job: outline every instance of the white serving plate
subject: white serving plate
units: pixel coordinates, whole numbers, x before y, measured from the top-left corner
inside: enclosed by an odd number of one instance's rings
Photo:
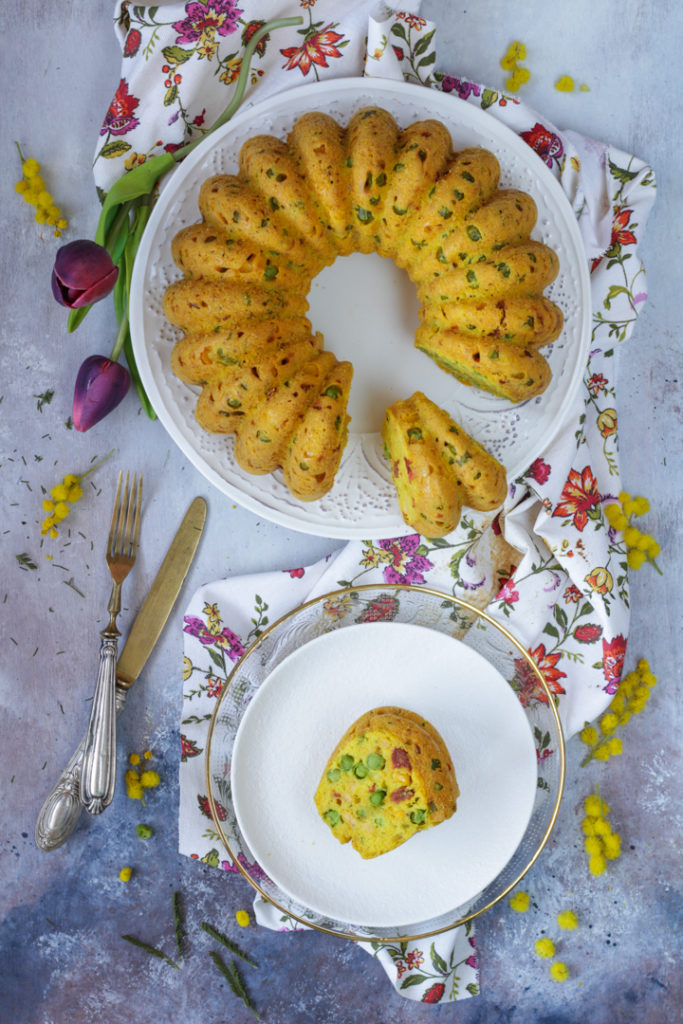
[[[225,495],[247,508],[281,525],[321,536],[363,539],[402,535],[410,531],[403,522],[378,431],[385,406],[420,389],[450,414],[505,465],[510,480],[522,473],[553,440],[575,398],[585,366],[590,338],[590,293],[587,260],[573,212],[558,182],[536,153],[513,132],[483,110],[442,92],[404,83],[365,79],[344,79],[302,86],[242,110],[233,120],[210,136],[176,169],[155,206],[136,259],[131,289],[130,312],[133,346],[142,381],[164,428],[197,469]],[[449,128],[456,149],[482,145],[497,154],[502,168],[501,185],[523,189],[534,197],[540,214],[533,236],[554,248],[561,262],[558,278],[545,293],[562,307],[566,319],[562,334],[546,352],[554,377],[544,394],[517,406],[461,384],[413,347],[413,337],[417,322],[417,301],[409,278],[389,260],[357,254],[339,260],[314,280],[309,298],[313,326],[324,333],[327,346],[341,359],[351,359],[355,369],[350,406],[352,430],[333,489],[317,502],[305,503],[291,497],[279,472],[265,476],[250,476],[234,462],[231,438],[206,433],[195,422],[194,411],[198,390],[180,382],[170,370],[170,353],[179,333],[163,316],[162,301],[166,287],[181,276],[171,258],[171,240],[181,227],[200,221],[196,200],[202,180],[215,173],[236,173],[239,148],[254,133],[268,133],[284,138],[298,116],[312,109],[324,110],[344,124],[355,110],[374,103],[392,112],[401,126],[423,118],[438,118]]]
[[[504,869],[526,832],[538,787],[535,748],[529,723],[514,691],[502,676],[481,654],[454,638],[411,623],[360,623],[319,637],[292,652],[265,680],[248,706],[238,728],[233,749],[231,775],[233,805],[241,831],[253,856],[271,879],[295,901],[326,916],[358,926],[396,927],[438,916],[469,903]],[[318,815],[312,798],[328,759],[345,730],[364,712],[381,705],[395,705],[417,712],[437,727],[451,755],[461,792],[456,813],[443,823],[417,834],[397,849],[366,861],[349,844],[341,845]]]

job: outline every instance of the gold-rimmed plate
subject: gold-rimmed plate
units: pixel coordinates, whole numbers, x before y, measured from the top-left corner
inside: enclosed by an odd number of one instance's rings
[[[208,793],[216,825],[228,852],[254,888],[288,915],[309,926],[351,938],[387,941],[436,934],[479,914],[509,891],[537,858],[554,824],[564,781],[564,743],[553,699],[531,658],[509,632],[468,603],[422,587],[373,585],[335,592],[301,606],[266,630],[245,654],[222,693],[211,723],[206,755]],[[455,763],[462,793],[454,818],[416,836],[393,852],[367,862],[336,842],[315,812],[313,794],[325,762],[342,731],[362,712],[383,703],[398,704],[425,715],[443,734]]]

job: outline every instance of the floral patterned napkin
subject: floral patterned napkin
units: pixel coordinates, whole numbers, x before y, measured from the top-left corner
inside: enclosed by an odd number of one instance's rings
[[[592,293],[592,342],[581,390],[556,441],[510,486],[503,512],[494,517],[466,512],[457,530],[437,542],[417,536],[353,543],[315,565],[220,581],[202,587],[192,598],[185,620],[184,694],[180,783],[180,852],[233,872],[237,867],[222,858],[205,791],[202,754],[213,707],[231,669],[249,643],[266,625],[307,599],[350,584],[378,582],[426,584],[476,603],[512,630],[540,668],[556,700],[567,738],[604,710],[623,670],[629,622],[628,576],[624,540],[605,520],[604,507],[620,493],[614,350],[629,337],[646,296],[644,269],[637,251],[655,195],[654,174],[644,162],[608,145],[559,129],[512,95],[436,71],[436,28],[419,15],[419,3],[401,12],[358,0],[347,0],[342,13],[335,0],[300,0],[299,4],[246,0],[192,0],[149,7],[117,3],[116,22],[123,48],[122,77],[103,123],[95,157],[95,181],[103,192],[125,169],[202,134],[229,101],[246,42],[259,24],[274,17],[302,14],[303,26],[279,30],[259,43],[252,68],[248,102],[314,79],[364,74],[422,83],[480,107],[518,132],[558,178],[576,214],[590,264]],[[460,999],[479,991],[474,931],[463,926],[428,942],[366,949],[379,958],[398,992],[409,998],[430,1002]],[[257,899],[256,918],[268,927],[289,931],[297,924]],[[539,698],[522,672],[516,681],[522,702]]]

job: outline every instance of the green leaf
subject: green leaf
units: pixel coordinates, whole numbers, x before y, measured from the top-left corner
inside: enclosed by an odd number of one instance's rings
[[[108,159],[112,159],[120,156],[127,152],[132,148],[130,143],[123,140],[115,140],[104,145],[98,155]]]
[[[176,45],[172,45],[163,48],[162,53],[166,60],[170,64],[178,65],[187,61],[193,56],[195,51],[191,49],[189,50]]]
[[[176,99],[177,99],[178,91],[177,85],[173,84],[173,85],[169,87],[164,96],[163,103],[164,106],[172,106]]]
[[[417,67],[421,68],[435,63],[436,57],[436,53],[437,52],[433,51],[424,57],[418,62]]]
[[[495,90],[485,89],[482,94],[481,106],[484,110],[495,104],[498,98],[498,94]]]
[[[555,605],[553,609],[553,614],[555,619],[558,623],[561,628],[565,629],[567,625],[567,617],[566,613],[559,605]]]
[[[407,37],[404,29],[401,23],[397,22],[392,25],[390,32],[394,35],[402,39],[407,42]]]
[[[430,949],[430,958],[435,970],[443,975],[447,975],[449,970],[446,962],[435,949],[435,944],[432,942]]]
[[[221,658],[211,647],[207,647],[208,654],[214,663],[219,667],[223,668],[223,662]]]
[[[557,629],[551,624],[548,622],[544,628],[543,632],[558,639],[559,639],[559,633]]]
[[[91,307],[90,305],[70,310],[67,320],[67,329],[69,333],[75,331],[87,314]]]
[[[413,51],[415,56],[418,56],[425,52],[429,46],[435,33],[435,28],[425,35],[420,37],[416,43]]]
[[[418,974],[414,974],[407,977],[401,984],[400,988],[403,989],[424,983],[429,980],[426,975]]]

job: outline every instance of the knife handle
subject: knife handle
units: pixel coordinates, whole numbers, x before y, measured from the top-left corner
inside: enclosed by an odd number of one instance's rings
[[[80,796],[80,785],[82,761],[86,737],[84,736],[44,803],[38,816],[35,831],[35,839],[38,847],[47,852],[62,846],[75,829],[83,809]],[[120,714],[126,700],[127,690],[116,687],[116,714]]]
[[[116,781],[116,666],[118,654],[118,634],[104,632],[101,641],[99,667],[87,733],[85,738],[81,770],[80,793],[81,803],[90,814],[101,814],[113,799]]]

